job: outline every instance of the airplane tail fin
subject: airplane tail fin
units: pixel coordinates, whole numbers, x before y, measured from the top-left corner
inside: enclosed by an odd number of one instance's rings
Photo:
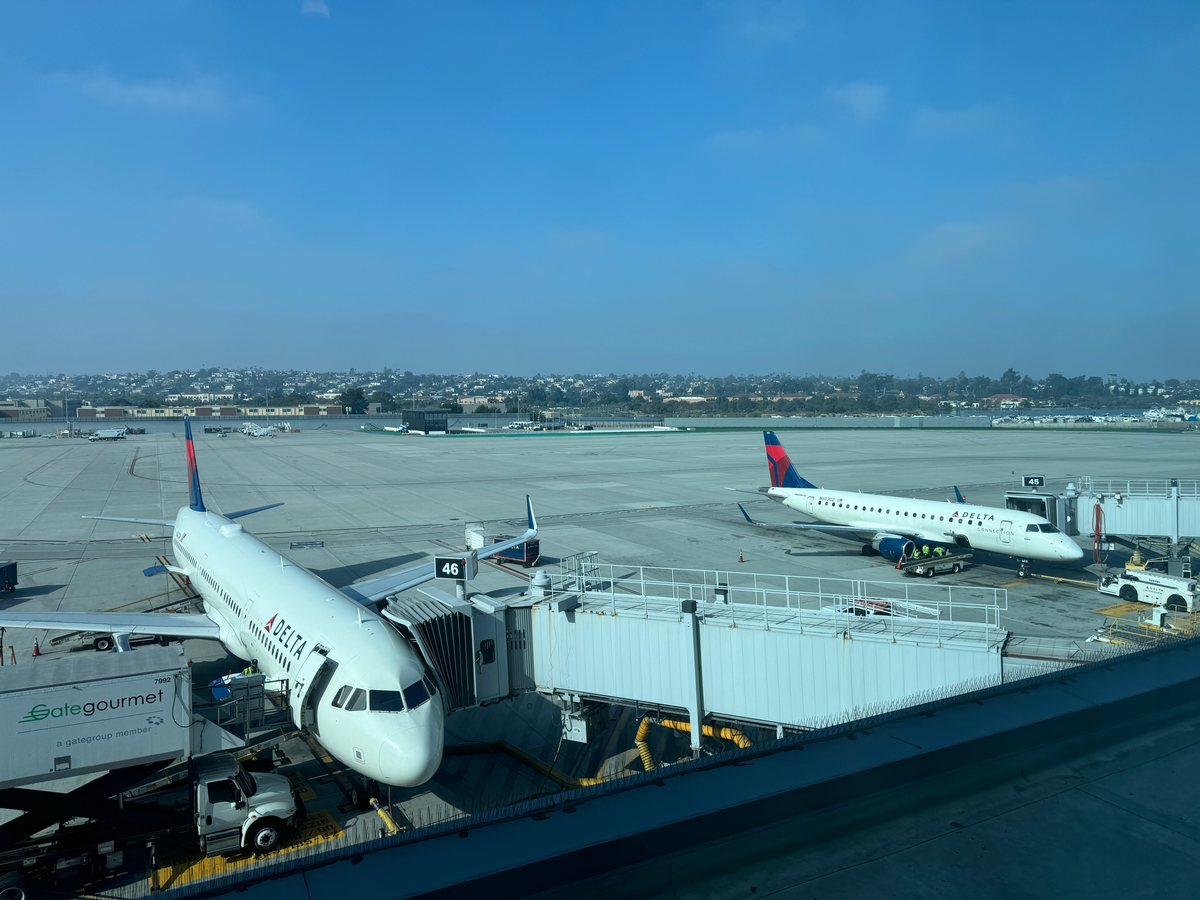
[[[192,510],[202,512],[207,512],[202,496],[198,474],[190,422],[190,418],[185,415],[184,420],[186,444],[187,474],[189,489],[189,505]]]
[[[817,487],[799,475],[779,440],[773,431],[765,431],[764,436],[770,477],[772,487],[799,488],[814,488]]]
[[[956,499],[959,504],[966,504],[967,502],[965,497],[959,490],[957,486],[954,486],[954,488]]]

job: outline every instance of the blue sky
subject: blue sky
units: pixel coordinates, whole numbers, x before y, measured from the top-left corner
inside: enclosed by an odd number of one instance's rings
[[[123,371],[212,365],[507,372],[728,372],[997,374],[1010,365],[1032,375],[1116,372],[1131,378],[1197,377],[1200,315],[1200,4],[1182,3],[646,2],[156,2],[0,3],[0,330],[4,371]]]

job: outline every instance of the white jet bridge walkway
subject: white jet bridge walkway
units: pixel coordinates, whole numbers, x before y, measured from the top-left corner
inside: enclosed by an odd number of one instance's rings
[[[693,747],[699,747],[700,724],[706,719],[774,726],[778,731],[811,729],[871,713],[1001,683],[1001,652],[1007,633],[999,624],[1000,613],[1007,609],[1007,592],[1001,589],[599,564],[594,553],[564,559],[558,572],[534,585],[528,598],[506,609],[508,682],[513,690],[530,689],[557,696],[569,712],[563,724],[571,737],[573,713],[592,700],[686,714],[691,721]]]

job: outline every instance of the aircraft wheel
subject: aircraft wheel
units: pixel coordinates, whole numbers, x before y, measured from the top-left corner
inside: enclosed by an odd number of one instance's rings
[[[107,652],[113,648],[113,639],[111,635],[104,635],[94,638],[93,645],[96,650],[102,652]]]
[[[870,557],[873,553],[873,549],[870,544],[863,544],[861,551],[861,555],[865,557]]]

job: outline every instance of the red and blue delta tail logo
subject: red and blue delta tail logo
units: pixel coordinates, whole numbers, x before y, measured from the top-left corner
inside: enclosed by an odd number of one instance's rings
[[[797,488],[816,488],[813,484],[801,477],[799,475],[775,433],[771,431],[765,431],[764,436],[770,477],[772,487]]]
[[[205,513],[206,509],[202,498],[190,423],[190,417],[184,416],[186,445],[187,467],[187,474],[189,489],[189,505],[192,510]]]

